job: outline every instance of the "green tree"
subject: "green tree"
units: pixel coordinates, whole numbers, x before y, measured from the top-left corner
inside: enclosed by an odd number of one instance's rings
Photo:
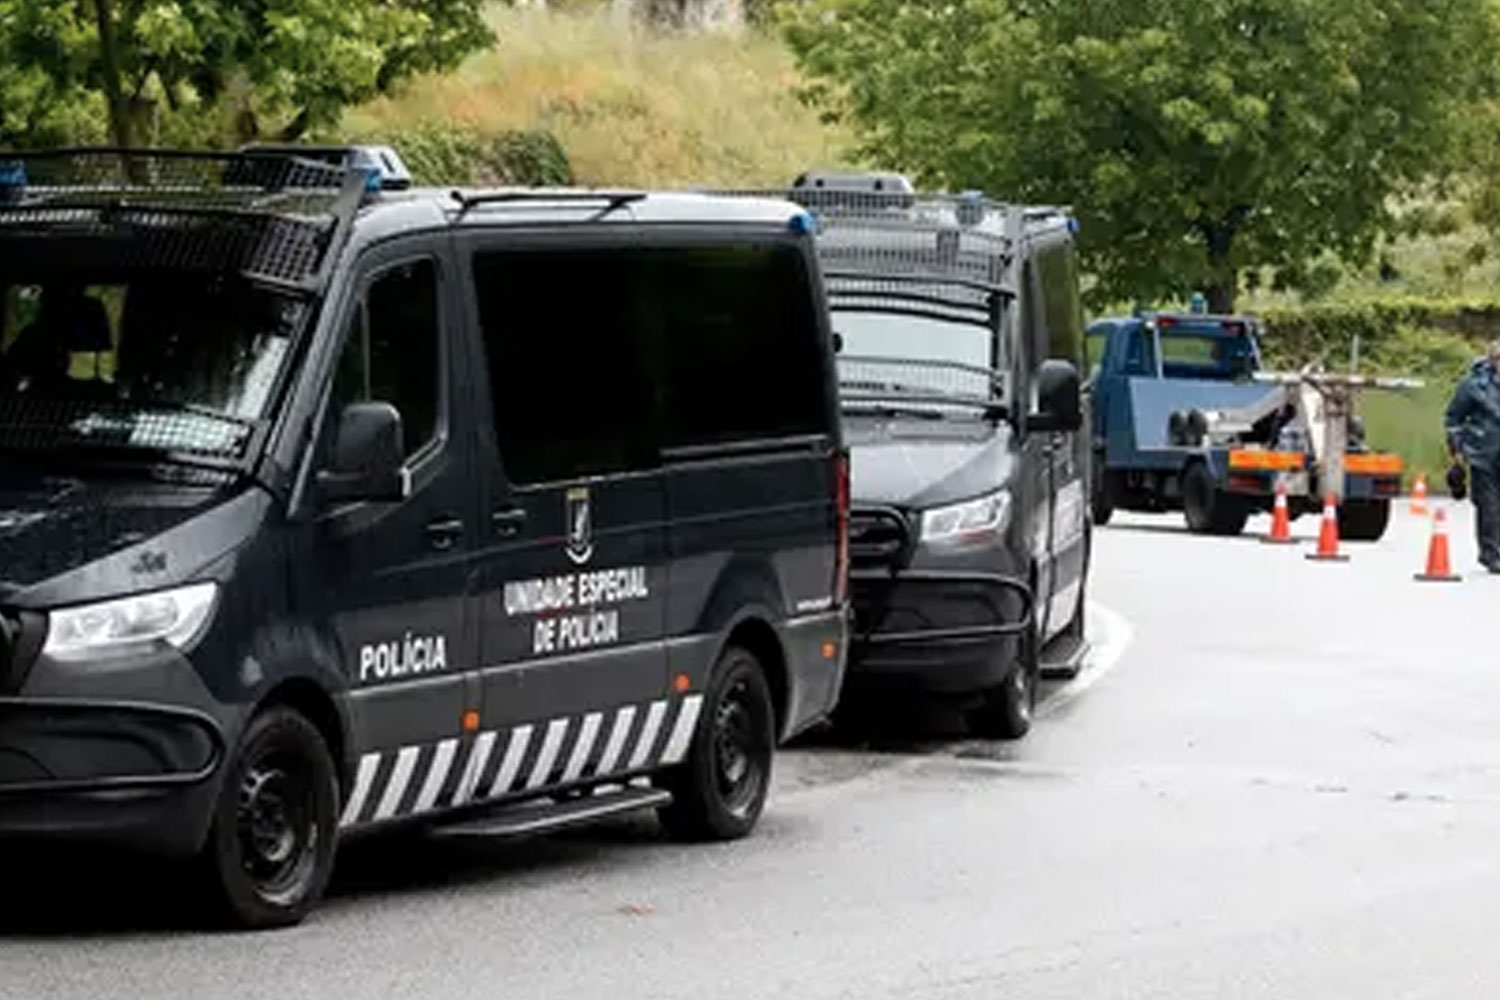
[[[1465,117],[1492,88],[1488,67],[1498,36],[1493,0],[949,0],[941,4],[900,0],[814,0],[784,7],[788,39],[813,83],[808,95],[858,127],[866,156],[913,172],[927,184],[983,188],[1004,197],[1072,204],[1083,224],[1081,243],[1097,282],[1095,300],[1156,298],[1207,288],[1213,309],[1231,310],[1245,269],[1271,267],[1293,285],[1321,251],[1362,262],[1391,221],[1392,201],[1451,168]]]
[[[53,0],[0,0],[0,143],[30,146],[89,131],[88,112],[105,121],[109,137],[120,146],[133,146],[158,133],[164,117],[182,120],[232,115],[234,138],[244,140],[271,134],[290,139],[334,119],[343,107],[387,90],[414,73],[450,68],[468,53],[493,41],[481,14],[484,0]]]

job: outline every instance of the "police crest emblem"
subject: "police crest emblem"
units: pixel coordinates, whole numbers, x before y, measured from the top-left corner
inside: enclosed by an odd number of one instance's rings
[[[577,565],[585,564],[591,559],[593,552],[592,539],[593,535],[590,493],[586,486],[567,490],[565,501],[566,537],[566,554]]]

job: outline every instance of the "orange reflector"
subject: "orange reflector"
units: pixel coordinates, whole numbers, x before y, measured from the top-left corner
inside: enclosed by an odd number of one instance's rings
[[[1345,455],[1345,473],[1368,475],[1400,475],[1404,468],[1404,462],[1400,454],[1381,454],[1362,453]]]
[[[1305,455],[1299,452],[1288,452],[1238,449],[1229,451],[1228,461],[1230,468],[1236,470],[1271,471],[1295,471],[1303,469],[1305,465]]]
[[[481,721],[479,712],[473,710],[469,710],[464,713],[462,717],[462,731],[466,733],[472,733],[478,731]]]
[[[690,678],[685,674],[677,674],[674,679],[674,688],[677,693],[686,693],[690,688]]]
[[[837,653],[837,645],[833,642],[825,642],[822,646],[822,658],[826,660],[831,660],[835,658]]]

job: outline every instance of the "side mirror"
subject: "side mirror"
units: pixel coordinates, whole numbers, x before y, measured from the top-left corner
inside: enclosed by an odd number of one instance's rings
[[[410,493],[410,478],[404,466],[405,454],[402,420],[397,410],[389,404],[378,402],[359,402],[348,405],[341,413],[334,443],[331,466],[317,472],[317,485],[320,498],[325,502],[396,502],[406,499]]]
[[[1073,432],[1082,428],[1082,409],[1080,379],[1076,366],[1067,360],[1049,359],[1042,363],[1036,374],[1037,386],[1038,410],[1026,419],[1027,430],[1039,432]]]

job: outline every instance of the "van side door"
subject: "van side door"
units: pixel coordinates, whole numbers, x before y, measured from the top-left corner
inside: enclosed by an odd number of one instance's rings
[[[298,537],[289,565],[296,612],[326,636],[349,686],[350,747],[358,764],[342,817],[344,826],[372,824],[435,808],[447,788],[459,748],[463,715],[472,705],[467,688],[477,658],[465,614],[475,546],[478,497],[470,473],[471,437],[461,404],[466,396],[455,328],[454,276],[447,238],[427,237],[389,243],[365,255],[352,295],[336,319],[341,339],[312,466],[322,468],[345,404],[369,399],[392,404],[402,416],[411,492],[403,502],[321,505]]]
[[[1056,443],[1054,434],[1024,430],[1019,449],[1021,468],[1017,481],[1024,494],[1017,498],[1017,508],[1025,518],[1021,525],[1035,577],[1033,616],[1039,642],[1044,640],[1043,630],[1054,587],[1055,568],[1052,552],[1052,535],[1055,495],[1052,472],[1053,454]],[[1022,414],[1034,412],[1038,409],[1036,371],[1048,354],[1040,282],[1034,253],[1029,253],[1021,266],[1021,290],[1019,308],[1020,335],[1015,339],[1019,375],[1016,395]]]
[[[668,692],[663,624],[667,586],[662,475],[652,416],[657,379],[650,367],[645,311],[629,238],[576,234],[527,237],[478,233],[460,239],[473,294],[479,391],[475,409],[479,446],[475,474],[485,494],[476,617],[480,625],[482,748],[463,780],[466,797],[492,799],[614,775],[638,774],[658,765],[679,722],[681,700]]]
[[[1088,501],[1086,483],[1090,453],[1090,430],[1087,423],[1077,431],[1051,433],[1047,459],[1050,471],[1051,513],[1048,547],[1051,587],[1046,610],[1043,641],[1049,640],[1068,625],[1079,611],[1088,554]],[[1084,321],[1080,297],[1075,245],[1067,238],[1053,238],[1038,247],[1036,258],[1040,313],[1046,333],[1046,357],[1072,362],[1082,373],[1084,362]]]

